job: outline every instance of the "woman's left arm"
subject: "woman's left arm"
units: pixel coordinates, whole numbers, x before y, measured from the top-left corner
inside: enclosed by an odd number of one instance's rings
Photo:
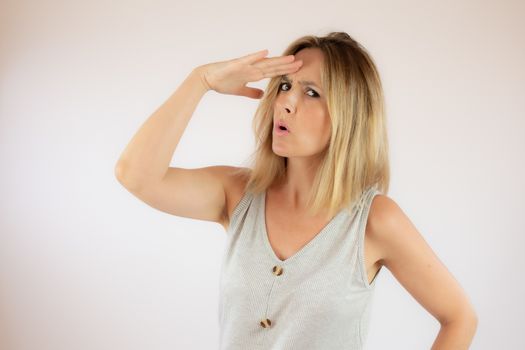
[[[440,322],[441,328],[430,350],[457,350],[468,349],[475,334],[478,320],[477,315],[467,296],[457,281],[435,254],[415,227],[396,202],[386,195],[379,194],[374,199],[371,205],[366,231],[367,239],[379,250],[381,258],[380,263],[387,268],[407,291],[430,313]]]

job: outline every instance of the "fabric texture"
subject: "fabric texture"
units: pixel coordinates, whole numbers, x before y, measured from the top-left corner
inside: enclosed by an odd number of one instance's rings
[[[219,306],[220,350],[244,350],[261,349],[284,350],[334,350],[338,349],[361,350],[367,335],[374,288],[379,272],[369,285],[364,260],[364,245],[365,227],[371,203],[375,195],[381,193],[374,185],[366,189],[352,207],[350,211],[346,208],[338,212],[326,226],[310,241],[292,256],[283,261],[277,257],[270,245],[266,229],[265,212],[265,202],[266,192],[256,195],[246,192],[233,211],[227,233],[227,240],[222,262],[219,290]]]

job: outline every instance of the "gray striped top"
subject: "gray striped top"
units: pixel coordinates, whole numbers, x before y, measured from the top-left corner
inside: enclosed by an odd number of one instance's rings
[[[351,210],[343,209],[310,241],[295,254],[283,261],[278,258],[270,245],[266,231],[265,212],[265,201],[266,191],[257,196],[246,191],[232,213],[221,269],[219,292],[219,308],[220,350],[249,350],[256,349],[289,350],[333,350],[338,349],[361,350],[367,335],[371,303],[377,274],[372,283],[368,284],[363,251],[364,233],[369,210],[373,197],[381,192],[374,186],[364,191]]]

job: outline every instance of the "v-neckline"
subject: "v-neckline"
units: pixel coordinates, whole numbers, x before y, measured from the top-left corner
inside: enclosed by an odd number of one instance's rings
[[[264,243],[269,254],[276,260],[281,264],[286,264],[300,256],[306,251],[310,248],[326,234],[338,219],[340,217],[346,213],[346,208],[341,209],[314,237],[302,247],[292,255],[287,258],[288,259],[282,260],[280,259],[275,252],[272,247],[269,240],[266,222],[266,195],[267,191],[265,189],[260,197],[259,206],[259,218],[262,222],[259,226],[261,227]]]

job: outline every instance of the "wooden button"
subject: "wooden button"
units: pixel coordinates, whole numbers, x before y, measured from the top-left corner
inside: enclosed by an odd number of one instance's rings
[[[263,319],[262,321],[261,319],[260,325],[264,328],[269,328],[271,325],[271,321],[268,319]]]
[[[274,266],[272,271],[275,275],[279,276],[283,273],[283,269],[279,266]]]

